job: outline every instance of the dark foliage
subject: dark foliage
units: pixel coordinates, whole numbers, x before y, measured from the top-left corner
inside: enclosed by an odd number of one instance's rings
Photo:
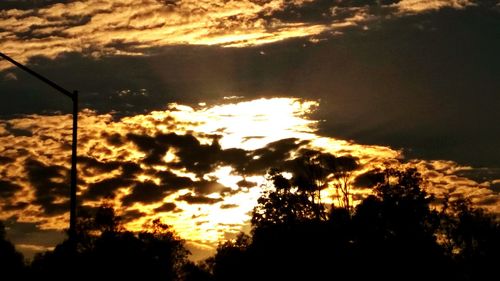
[[[134,233],[123,228],[111,205],[105,204],[98,208],[80,212],[76,240],[65,240],[53,250],[36,256],[30,266],[25,266],[22,255],[16,252],[14,246],[5,239],[4,227],[0,223],[0,268],[3,276],[48,280],[69,279],[71,275],[83,280],[178,280],[189,281],[278,280],[484,280],[496,274],[496,265],[500,259],[500,225],[496,217],[476,208],[468,200],[446,198],[438,204],[432,195],[422,189],[423,180],[416,170],[387,170],[381,173],[372,195],[368,196],[354,208],[341,202],[336,206],[327,206],[322,203],[318,192],[327,181],[338,180],[339,173],[343,181],[348,181],[348,173],[357,167],[355,159],[330,157],[326,154],[305,154],[291,162],[292,177],[288,177],[279,169],[271,169],[267,177],[273,187],[265,190],[253,212],[252,221],[252,236],[241,233],[236,239],[220,244],[215,255],[202,263],[196,264],[187,260],[188,253],[183,243],[168,226],[156,220],[147,225],[142,232]]]
[[[151,225],[147,226],[148,230],[137,233],[123,230],[117,217],[111,207],[104,205],[96,210],[94,217],[81,214],[79,223],[78,238],[74,241],[66,240],[52,251],[36,256],[31,265],[31,276],[48,280],[59,280],[66,279],[77,274],[79,279],[86,280],[100,279],[117,280],[129,280],[133,279],[140,280],[177,280],[182,266],[189,252],[183,247],[183,241],[176,237],[169,227],[158,220],[153,221]]]
[[[208,261],[215,280],[404,280],[482,280],[495,275],[495,265],[499,260],[499,249],[500,226],[495,217],[475,208],[465,200],[446,201],[439,209],[431,208],[434,198],[422,189],[422,179],[415,169],[409,169],[404,171],[388,170],[383,173],[383,180],[375,187],[373,195],[367,197],[352,212],[347,204],[331,208],[326,220],[317,220],[314,209],[326,210],[325,206],[313,206],[321,202],[313,202],[312,196],[306,196],[278,171],[272,169],[268,179],[276,186],[274,190],[265,192],[254,209],[252,238],[243,235],[234,241],[229,241],[218,247],[216,255]]]
[[[23,277],[25,272],[25,267],[23,255],[17,251],[12,243],[6,240],[5,225],[0,221],[0,276],[5,276],[9,277],[12,276],[16,276]]]

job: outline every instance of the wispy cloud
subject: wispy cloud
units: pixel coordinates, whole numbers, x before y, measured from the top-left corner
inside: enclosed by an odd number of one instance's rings
[[[112,1],[94,0],[52,4],[31,9],[22,9],[6,8],[0,11],[0,50],[24,62],[36,56],[54,58],[66,52],[77,52],[93,57],[99,57],[105,55],[146,55],[149,48],[183,44],[214,45],[233,47],[240,47],[270,43],[294,37],[313,36],[328,32],[335,34],[336,30],[350,26],[360,25],[376,18],[380,12],[398,15],[427,11],[444,7],[463,8],[473,2],[465,0],[407,0],[391,5],[383,5],[371,3],[357,4],[340,2],[299,0],[291,1],[278,0],[258,1],[243,0],[239,1],[189,0],[173,1],[143,0],[139,1],[125,0]],[[6,62],[0,62],[0,70],[10,67]]]
[[[460,9],[466,8],[466,7],[475,5],[474,1],[470,0],[401,0],[396,5],[400,11],[405,12],[411,12],[415,13],[432,10],[436,10],[447,7],[451,8]]]

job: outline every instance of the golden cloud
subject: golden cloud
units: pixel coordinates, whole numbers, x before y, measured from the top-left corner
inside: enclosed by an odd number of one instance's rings
[[[400,11],[405,12],[412,12],[414,13],[427,11],[432,10],[437,10],[445,7],[449,7],[457,9],[461,9],[474,5],[473,1],[469,0],[402,0],[396,4],[400,10]]]
[[[377,17],[368,13],[367,6],[340,7],[334,4],[322,13],[316,15],[317,19],[309,21],[301,20],[301,9],[316,5],[312,0],[289,1],[281,0],[257,1],[245,0],[236,1],[192,0],[172,1],[144,0],[139,1],[125,0],[108,1],[98,0],[87,0],[56,4],[32,10],[9,9],[0,11],[0,50],[24,63],[33,57],[42,56],[53,59],[66,52],[76,52],[95,57],[106,55],[145,55],[148,48],[183,44],[206,45],[217,45],[229,47],[240,47],[264,44],[296,37],[313,36],[329,31],[336,35],[336,30],[369,21]],[[468,0],[405,0],[394,6],[384,6],[384,8],[394,8],[403,14],[407,12],[415,13],[445,7],[462,8],[470,4]],[[298,19],[289,20],[285,14],[291,10]],[[0,71],[11,66],[5,62],[0,60]]]
[[[194,243],[213,246],[219,239],[233,235],[242,229],[248,229],[249,214],[261,192],[260,187],[268,184],[264,177],[266,169],[278,162],[287,160],[303,147],[339,155],[350,155],[358,158],[362,166],[353,176],[388,167],[416,167],[427,179],[426,188],[440,196],[449,193],[452,197],[465,196],[477,204],[500,214],[499,194],[490,187],[499,182],[498,177],[479,182],[460,175],[465,171],[472,171],[473,167],[465,167],[451,161],[404,160],[402,152],[385,146],[362,145],[317,134],[317,121],[307,118],[320,105],[316,102],[290,98],[271,98],[246,101],[228,100],[225,104],[193,107],[170,103],[165,111],[154,111],[146,114],[116,119],[110,114],[100,114],[87,110],[81,111],[79,133],[79,195],[82,205],[92,208],[106,200],[114,205],[125,220],[127,229],[138,230],[147,221],[159,217],[174,228],[182,237]],[[71,131],[71,119],[69,115],[31,115],[20,118],[0,121],[0,145],[2,185],[8,185],[14,193],[0,194],[1,220],[14,216],[20,221],[35,223],[45,229],[64,229],[67,225],[67,202]],[[325,189],[323,197],[328,202],[334,202],[332,189]],[[370,192],[370,189],[356,188],[354,194],[356,198]]]

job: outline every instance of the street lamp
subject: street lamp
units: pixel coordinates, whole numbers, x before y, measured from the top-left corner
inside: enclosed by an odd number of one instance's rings
[[[74,241],[75,236],[76,232],[76,206],[77,178],[77,135],[78,107],[78,92],[76,91],[71,92],[63,88],[52,81],[39,74],[18,62],[6,55],[0,52],[0,57],[8,61],[23,70],[29,73],[71,99],[73,103],[72,118],[73,123],[72,130],[72,143],[71,166],[71,173],[70,196],[70,217],[69,236],[70,240]]]

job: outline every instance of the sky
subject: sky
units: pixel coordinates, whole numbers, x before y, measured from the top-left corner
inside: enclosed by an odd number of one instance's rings
[[[115,205],[128,230],[138,230],[149,220],[157,218],[170,225],[186,240],[195,260],[209,255],[220,240],[233,238],[239,231],[249,231],[249,215],[261,192],[269,186],[265,179],[267,169],[280,166],[309,149],[357,158],[362,167],[353,173],[354,203],[371,192],[365,177],[388,167],[415,167],[428,179],[424,186],[438,195],[464,196],[495,213],[500,213],[500,55],[500,1],[492,0],[345,0],[329,1],[296,0],[188,1],[165,0],[75,1],[0,1],[0,51],[50,78],[69,90],[79,90],[81,108],[79,130],[79,198],[82,205],[91,210],[104,201]],[[27,255],[49,249],[64,238],[62,231],[67,226],[71,127],[71,101],[5,61],[0,61],[0,219],[5,221],[10,239]],[[335,203],[332,190],[327,188],[324,196]]]

